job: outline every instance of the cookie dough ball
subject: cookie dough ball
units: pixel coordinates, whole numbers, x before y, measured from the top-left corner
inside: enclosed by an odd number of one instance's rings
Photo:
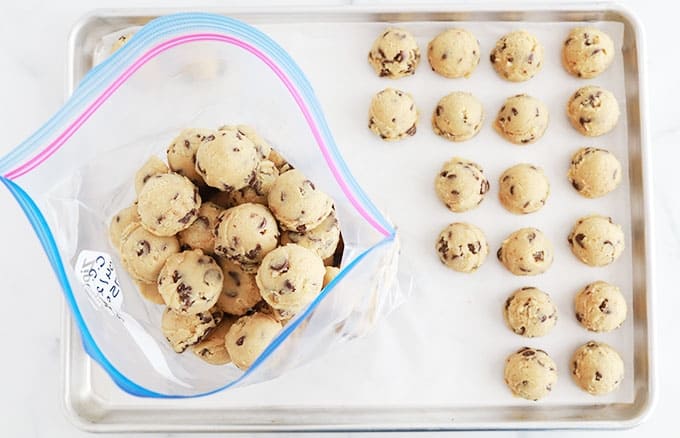
[[[555,305],[548,294],[534,287],[524,287],[517,290],[506,300],[504,310],[504,318],[509,328],[515,333],[529,338],[545,336],[552,330],[556,323],[558,318],[557,309]]]
[[[463,29],[455,28],[446,30],[437,35],[428,45],[428,59],[433,71],[447,78],[454,78],[467,77],[471,75],[479,63],[480,59],[480,51],[479,42],[472,33]]]
[[[454,157],[443,165],[435,180],[435,191],[442,202],[453,212],[463,212],[474,208],[482,202],[486,193],[490,190],[490,185],[483,173],[483,169],[476,163],[458,157]]]
[[[169,173],[170,171],[167,165],[159,158],[155,156],[151,156],[145,163],[135,174],[135,191],[138,196],[143,187],[150,178],[156,175]]]
[[[323,280],[323,288],[324,288],[331,282],[335,279],[335,278],[341,271],[339,268],[331,266],[326,266],[325,270],[325,274]]]
[[[497,132],[507,140],[515,144],[521,145],[533,143],[542,137],[549,123],[549,115],[547,107],[540,100],[524,94],[518,94],[507,99],[497,115],[494,126]]]
[[[497,257],[502,264],[513,274],[523,276],[532,276],[544,273],[551,265],[553,261],[553,247],[551,243],[540,230],[533,228],[523,228],[514,232],[506,239],[503,242],[497,253]]]
[[[133,34],[134,33],[126,33],[126,34],[119,36],[114,42],[111,47],[110,53],[112,54],[122,47],[132,38]]]
[[[260,292],[255,279],[255,275],[246,272],[237,264],[224,258],[220,258],[219,263],[222,269],[224,278],[222,291],[217,302],[217,306],[226,313],[238,316],[244,315],[263,299]]]
[[[368,55],[368,59],[369,63],[380,77],[386,77],[392,79],[396,79],[414,74],[417,66],[420,60],[420,52],[416,41],[412,34],[403,29],[395,28],[387,28],[375,41]]]
[[[256,276],[256,281],[264,300],[273,308],[288,311],[295,313],[307,306],[318,294],[322,289],[325,267],[322,260],[312,251],[297,244],[288,244],[272,251],[264,258]]]
[[[585,391],[593,395],[603,395],[611,392],[617,388],[623,380],[624,376],[624,364],[622,359],[618,353],[610,346],[604,343],[590,341],[577,349],[572,358],[571,364],[572,376],[576,384]]]
[[[120,251],[121,238],[124,230],[133,223],[141,221],[137,210],[137,205],[136,203],[118,212],[111,220],[109,227],[109,237],[112,244],[116,249]]]
[[[589,284],[577,293],[574,300],[574,305],[576,318],[583,327],[594,332],[609,332],[621,326],[625,320],[627,312],[626,301],[618,287],[603,281],[598,281]]]
[[[568,242],[573,254],[584,263],[590,266],[604,266],[614,262],[621,254],[625,247],[623,230],[621,226],[614,223],[611,218],[599,215],[591,215],[578,220],[568,237]]]
[[[214,134],[214,130],[204,129],[197,129],[191,128],[181,131],[177,137],[173,139],[166,152],[168,164],[172,171],[186,177],[198,186],[203,185],[204,181],[195,169],[196,157],[196,153],[200,144],[209,136]]]
[[[149,283],[137,281],[135,283],[142,297],[147,300],[155,304],[160,304],[165,305],[165,302],[160,294],[158,290],[158,286],[156,282]]]
[[[179,232],[178,236],[182,249],[199,249],[208,254],[214,254],[215,241],[214,232],[218,216],[224,210],[220,207],[212,202],[204,202],[198,210],[198,215],[195,221],[186,229]]]
[[[180,353],[184,352],[187,348],[199,342],[207,336],[220,322],[223,316],[222,312],[214,308],[195,314],[178,314],[167,307],[162,316],[161,323],[161,330],[175,352]]]
[[[170,256],[166,261],[158,277],[158,289],[168,307],[179,314],[194,314],[208,310],[215,305],[222,290],[223,282],[223,274],[222,270],[212,257],[203,254],[202,250],[189,250]]]
[[[193,346],[192,350],[194,354],[204,361],[212,365],[222,365],[232,362],[226,348],[225,339],[227,333],[237,318],[232,316],[225,315],[219,325],[207,335],[204,339]]]
[[[509,168],[503,173],[499,179],[499,199],[504,208],[509,211],[516,214],[528,214],[539,210],[545,205],[550,193],[550,184],[542,168],[529,164],[519,164]]]
[[[578,27],[571,30],[564,44],[562,55],[562,62],[565,69],[572,75],[582,78],[592,78],[597,76],[607,69],[613,61],[614,55],[614,45],[612,39],[605,33],[596,28],[588,27]]]
[[[270,209],[283,228],[301,233],[317,227],[330,215],[333,209],[333,203],[329,196],[320,190],[298,170],[294,169],[279,176],[275,181],[268,196],[268,204]]]
[[[490,58],[493,67],[499,75],[509,81],[516,82],[526,81],[536,75],[540,70],[542,66],[544,54],[544,48],[535,36],[523,30],[519,30],[508,33],[499,39],[491,53]]]
[[[168,257],[179,252],[180,248],[179,242],[175,236],[158,236],[148,231],[138,223],[133,223],[125,229],[121,238],[120,252],[122,264],[131,276],[138,281],[149,283],[155,283],[160,272]]]
[[[612,191],[620,184],[623,174],[621,165],[619,161],[613,154],[606,150],[590,147],[586,147],[578,150],[572,157],[570,167],[568,173],[568,180],[577,191],[586,198],[595,198],[603,196]]]
[[[597,86],[586,86],[577,90],[570,98],[567,105],[567,115],[572,126],[583,135],[591,137],[603,135],[611,131],[617,123],[620,113],[618,103],[614,95],[609,91]]]
[[[525,347],[510,356],[506,359],[504,374],[504,379],[506,384],[514,396],[530,400],[536,401],[546,396],[550,392],[557,381],[557,368],[555,363],[549,355],[543,350]]]
[[[260,159],[267,159],[271,152],[272,148],[268,142],[257,133],[255,129],[250,126],[246,125],[238,125],[236,128],[241,134],[246,136],[255,146],[258,153]]]
[[[249,368],[277,335],[282,328],[281,324],[270,316],[265,314],[256,312],[251,315],[241,317],[230,327],[225,338],[226,349],[234,364],[240,369],[245,370]]]
[[[254,272],[266,254],[277,247],[280,235],[276,220],[267,207],[259,204],[252,204],[248,203],[234,207],[221,213],[217,220],[215,244],[215,253],[235,261],[249,272]]]
[[[446,266],[456,271],[467,273],[476,271],[486,259],[489,250],[489,246],[485,236],[479,228],[473,225],[466,223],[452,223],[442,230],[438,237],[435,247],[441,261]]]
[[[257,166],[260,159],[256,148],[253,142],[235,128],[227,127],[209,136],[200,144],[196,154],[196,169],[198,173],[209,186],[228,192],[240,189],[248,185],[255,177]]]
[[[167,173],[153,176],[146,183],[139,194],[138,207],[141,223],[148,231],[160,236],[171,236],[189,227],[197,218],[201,200],[198,190],[189,179],[175,173]]]
[[[416,133],[419,114],[412,96],[408,93],[390,88],[378,92],[372,99],[369,109],[369,121],[368,128],[383,140],[390,141],[400,140]]]
[[[255,203],[267,206],[267,197],[275,180],[279,175],[279,170],[271,160],[261,160],[257,167],[255,179],[251,184],[241,189],[232,192],[227,195],[230,197],[229,202],[232,206],[240,205],[246,203]]]
[[[475,136],[481,128],[484,117],[484,113],[482,105],[472,94],[463,92],[454,92],[440,99],[433,114],[432,121],[432,126],[435,133],[440,136],[455,142],[465,141]]]
[[[281,236],[281,244],[284,245],[290,243],[294,243],[314,251],[320,258],[325,259],[332,256],[335,252],[339,242],[340,236],[340,227],[335,212],[332,212],[321,224],[314,228],[303,233],[288,230],[283,232]]]

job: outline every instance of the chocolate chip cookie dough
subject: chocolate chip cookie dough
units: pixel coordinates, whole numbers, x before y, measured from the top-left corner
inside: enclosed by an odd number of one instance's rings
[[[541,168],[530,164],[522,163],[509,168],[499,177],[499,199],[504,208],[509,211],[516,214],[528,214],[539,210],[545,205],[550,193],[550,184],[545,174]]]
[[[287,230],[281,234],[281,245],[285,245],[289,243],[294,243],[314,251],[320,258],[325,259],[332,256],[335,252],[339,242],[340,236],[340,231],[339,224],[335,212],[332,212],[321,224],[314,228],[303,233]]]
[[[214,254],[215,239],[214,232],[218,216],[224,210],[220,207],[212,202],[204,202],[199,209],[196,220],[187,228],[178,233],[179,241],[182,249],[199,249],[208,254]]]
[[[251,315],[243,316],[236,321],[229,329],[225,338],[226,349],[233,363],[240,369],[245,370],[249,368],[270,343],[278,334],[282,328],[281,324],[272,317],[262,313],[256,312]]]
[[[140,222],[136,201],[134,204],[118,212],[112,219],[109,226],[109,237],[114,248],[120,251],[121,238],[124,230],[130,225],[135,222]]]
[[[624,379],[624,363],[620,356],[611,346],[600,342],[590,341],[577,349],[572,357],[571,366],[572,376],[576,384],[585,391],[593,395],[603,395],[614,391]]]
[[[493,67],[500,76],[509,81],[516,82],[526,81],[536,75],[540,70],[542,66],[544,54],[544,48],[535,36],[523,30],[518,30],[509,33],[500,38],[491,52],[490,59]]]
[[[623,230],[621,226],[614,223],[610,217],[598,215],[591,215],[580,219],[577,221],[568,237],[568,242],[573,254],[584,263],[590,266],[604,266],[613,263],[622,253],[625,247]]]
[[[166,154],[169,167],[174,172],[186,177],[198,186],[205,184],[202,178],[196,170],[195,166],[196,160],[196,153],[200,144],[209,136],[214,134],[214,130],[198,128],[191,128],[181,131],[179,135],[173,139],[167,149]]]
[[[530,400],[536,401],[548,395],[557,381],[557,366],[550,356],[543,350],[525,347],[506,358],[504,374],[504,379],[506,384],[514,396]]]
[[[474,208],[482,202],[486,194],[489,190],[490,184],[484,175],[483,170],[478,164],[458,157],[454,157],[443,165],[440,171],[435,178],[435,191],[442,202],[453,212],[463,212]]]
[[[196,155],[196,170],[206,183],[210,186],[226,192],[240,189],[248,185],[255,177],[257,166],[260,160],[257,150],[253,142],[234,127],[224,127],[215,133],[207,136],[199,146]]]
[[[248,125],[237,125],[236,127],[237,131],[246,136],[255,146],[261,160],[268,159],[273,149],[267,141],[252,127]],[[218,129],[228,128],[228,126],[224,126]]]
[[[572,126],[583,135],[591,137],[600,136],[609,132],[616,126],[620,113],[618,103],[614,95],[609,91],[597,86],[586,86],[577,90],[570,98],[567,105],[567,116]]]
[[[437,35],[428,45],[428,60],[433,71],[447,78],[454,78],[467,77],[471,75],[479,63],[480,59],[480,51],[479,42],[472,33],[464,29],[455,28],[446,30]]]
[[[529,338],[545,336],[552,330],[556,323],[558,318],[557,308],[548,294],[535,287],[524,287],[517,290],[505,301],[504,312],[504,318],[509,328],[515,333]]]
[[[219,324],[223,317],[223,313],[219,310],[214,308],[195,314],[178,314],[167,307],[162,316],[161,323],[161,330],[175,352],[180,353],[184,352],[187,348],[199,342],[203,339]]]
[[[621,326],[626,318],[627,310],[626,301],[618,287],[603,281],[597,281],[587,285],[577,293],[574,299],[574,308],[577,321],[586,329],[595,332],[609,332]]]
[[[484,112],[481,102],[470,93],[460,92],[455,92],[443,97],[438,103],[432,117],[432,126],[435,133],[442,137],[455,142],[465,141],[475,136],[481,128],[484,117]]]
[[[375,41],[368,55],[368,61],[375,71],[375,73],[381,77],[396,79],[414,74],[420,59],[420,52],[416,41],[412,34],[403,29],[397,28],[387,28]]]
[[[551,266],[553,259],[553,247],[551,243],[540,230],[533,228],[523,228],[511,234],[508,238],[504,240],[501,246],[497,252],[497,258],[511,273],[521,276],[530,276],[542,274]]]
[[[204,339],[193,346],[192,349],[193,353],[204,361],[212,365],[223,365],[231,362],[231,359],[226,348],[225,339],[227,333],[237,318],[233,316],[225,315],[217,327],[210,332]]]
[[[158,276],[158,289],[168,308],[179,314],[194,314],[208,310],[215,305],[222,290],[223,284],[223,271],[211,256],[206,255],[200,250],[189,250],[169,256]]]
[[[377,93],[372,99],[369,108],[369,120],[368,125],[369,129],[385,141],[394,141],[403,139],[416,134],[418,118],[419,114],[414,101],[411,95],[403,91],[390,88],[387,88]]]
[[[167,165],[162,160],[155,156],[151,156],[135,174],[135,190],[138,196],[143,187],[150,178],[155,175],[168,173],[170,171]]]
[[[333,203],[329,196],[320,190],[298,170],[294,169],[286,172],[279,176],[274,183],[268,196],[268,203],[270,209],[283,228],[303,233],[318,226],[332,213]]]
[[[494,125],[497,132],[507,140],[517,145],[521,145],[533,143],[542,137],[549,123],[549,115],[547,107],[539,100],[525,94],[518,94],[507,99],[497,115]]]
[[[255,203],[267,206],[267,196],[274,182],[280,173],[274,162],[264,159],[258,163],[254,180],[241,189],[229,192],[218,192],[211,200],[228,208],[247,203]]]
[[[294,168],[278,151],[272,148],[268,156],[268,160],[272,161],[278,170],[280,175]]]
[[[180,246],[176,236],[158,236],[148,231],[137,222],[135,222],[127,227],[124,231],[121,238],[120,253],[122,264],[128,272],[133,278],[142,282],[151,283],[155,283],[159,273],[168,257],[180,251]]]
[[[323,262],[316,253],[299,245],[293,244],[288,244],[272,251],[265,256],[256,276],[256,282],[263,298],[269,305],[276,309],[289,311],[294,313],[300,311],[316,297],[322,288],[325,269]]]
[[[268,252],[277,247],[280,234],[276,220],[267,207],[259,204],[252,204],[248,203],[234,207],[223,212],[218,217],[215,232],[215,253],[228,258],[238,263],[246,272],[255,272],[259,264]]]
[[[466,223],[452,223],[442,230],[438,237],[435,247],[441,261],[444,265],[456,271],[461,272],[468,273],[476,271],[484,262],[489,252],[489,245],[483,232],[476,226]]]
[[[172,236],[189,227],[197,217],[201,203],[201,199],[197,189],[187,178],[175,173],[166,173],[152,176],[144,185],[139,194],[138,203],[138,210],[142,226],[151,232],[160,236]]]
[[[587,27],[576,27],[570,31],[569,35],[565,41],[562,53],[562,62],[565,69],[571,74],[580,78],[594,78],[606,70],[612,62],[614,57],[614,45],[612,39],[605,33],[597,28]]]
[[[119,251],[123,266],[133,279],[142,298],[166,308],[161,321],[161,329],[174,351],[180,353],[192,346],[193,353],[209,364],[222,365],[232,360],[242,369],[247,369],[285,324],[317,296],[325,283],[337,275],[344,245],[333,201],[247,125],[223,126],[216,130],[188,129],[181,131],[166,150],[170,168],[160,158],[152,157],[134,176],[139,195],[132,205],[118,212],[110,221],[108,232],[112,245]],[[235,330],[230,329],[239,317],[241,322]],[[265,258],[278,247],[275,257]]]
[[[224,258],[220,258],[218,262],[222,269],[223,273],[223,286],[217,302],[217,307],[229,314],[239,316],[244,315],[263,299],[255,280],[255,275],[245,271],[237,264]]]
[[[605,195],[617,188],[621,181],[623,172],[619,160],[610,152],[606,150],[592,147],[586,147],[578,150],[572,157],[568,174],[568,179],[575,190],[585,197],[590,198],[597,198]]]

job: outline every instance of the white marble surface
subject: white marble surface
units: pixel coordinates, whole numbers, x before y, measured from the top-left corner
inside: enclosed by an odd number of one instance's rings
[[[0,235],[5,248],[19,248],[11,251],[0,251],[0,287],[5,304],[0,306],[0,328],[4,335],[4,351],[0,365],[0,436],[13,437],[27,436],[74,437],[86,435],[68,422],[62,408],[60,356],[61,300],[55,278],[37,241],[19,208],[5,190],[0,190],[0,203],[3,213]],[[648,95],[651,110],[650,127],[654,171],[657,244],[656,322],[658,355],[659,395],[656,407],[646,423],[632,430],[620,432],[484,432],[475,436],[548,436],[563,437],[580,436],[671,436],[676,425],[676,402],[680,395],[680,354],[674,334],[678,329],[676,312],[680,305],[680,296],[675,289],[680,280],[680,194],[677,189],[677,164],[680,160],[680,125],[676,108],[680,98],[677,76],[680,63],[672,30],[677,24],[674,18],[680,7],[640,0],[622,1],[638,16],[645,27],[647,39]],[[15,0],[0,3],[0,126],[3,134],[0,149],[2,155],[27,136],[56,110],[63,100],[65,85],[66,40],[73,23],[95,4],[82,0],[52,2],[41,0]],[[96,7],[154,7],[156,2],[145,0],[105,0],[97,3]],[[189,1],[164,1],[164,6],[186,6]],[[223,1],[203,1],[202,6],[224,5]]]

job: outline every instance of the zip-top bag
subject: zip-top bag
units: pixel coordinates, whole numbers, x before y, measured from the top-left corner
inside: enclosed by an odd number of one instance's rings
[[[191,13],[160,17],[140,29],[126,44],[89,72],[66,104],[44,126],[0,160],[2,180],[26,213],[58,278],[86,350],[123,390],[134,395],[152,397],[189,397],[213,393],[234,386],[271,379],[324,353],[335,344],[362,335],[404,300],[408,287],[400,287],[397,275],[399,247],[396,230],[356,183],[340,154],[309,82],[289,55],[265,34],[237,20],[209,14]],[[110,218],[135,200],[133,179],[136,171],[152,155],[162,157],[170,140],[185,127],[216,127],[226,124],[251,124],[277,151],[333,199],[344,241],[341,271],[304,310],[291,319],[246,372],[232,365],[218,366],[206,364],[189,352],[177,355],[159,330],[163,307],[144,301],[121,264],[119,256],[107,237]]]

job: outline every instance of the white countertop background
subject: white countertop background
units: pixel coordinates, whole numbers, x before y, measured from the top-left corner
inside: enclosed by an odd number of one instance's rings
[[[78,437],[88,435],[73,426],[64,415],[62,407],[60,345],[62,305],[58,284],[39,243],[19,207],[6,190],[0,190],[0,203],[3,213],[0,237],[6,251],[0,251],[0,293],[4,298],[0,311],[0,331],[5,339],[0,369],[0,437]],[[631,0],[621,2],[639,17],[646,31],[649,115],[652,158],[654,162],[656,249],[656,312],[658,392],[657,405],[646,423],[630,431],[592,432],[480,432],[474,436],[510,437],[531,436],[577,437],[624,437],[671,436],[677,433],[677,401],[680,397],[680,351],[677,340],[680,294],[675,288],[680,282],[680,192],[677,178],[680,162],[680,94],[678,47],[672,32],[677,25],[674,18],[680,9],[674,2]],[[30,134],[60,107],[64,98],[66,70],[66,42],[73,24],[91,8],[156,7],[156,2],[145,0],[104,0],[96,3],[83,0],[58,1],[38,0],[15,0],[0,2],[0,133],[0,155],[4,154]],[[192,5],[192,10],[213,6],[228,7],[226,1],[203,1]],[[162,3],[164,7],[187,7],[188,1],[169,0]],[[275,3],[302,4],[306,2],[285,0]],[[254,0],[230,4],[255,4]]]

